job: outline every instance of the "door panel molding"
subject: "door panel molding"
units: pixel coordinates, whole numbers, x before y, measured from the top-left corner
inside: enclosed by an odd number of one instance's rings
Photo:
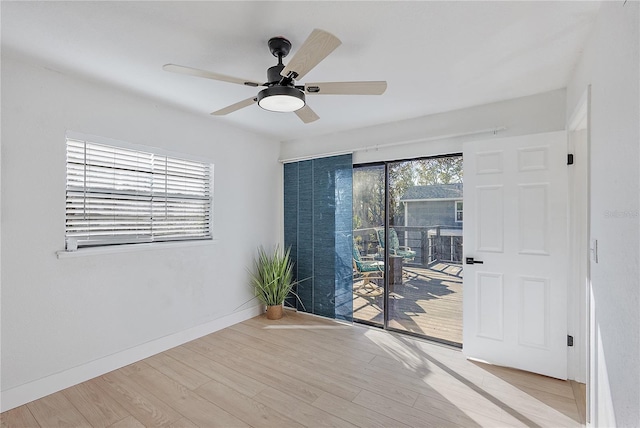
[[[567,319],[568,207],[567,132],[553,132],[464,143],[464,227],[465,257],[479,259],[483,264],[465,265],[463,300],[463,351],[468,357],[563,379],[567,378]],[[501,286],[494,285],[500,274]]]

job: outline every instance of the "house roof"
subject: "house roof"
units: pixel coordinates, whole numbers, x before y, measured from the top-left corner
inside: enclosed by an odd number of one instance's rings
[[[418,186],[410,187],[400,199],[401,200],[422,200],[445,199],[462,199],[463,195],[463,183],[453,183],[451,184],[442,184]]]

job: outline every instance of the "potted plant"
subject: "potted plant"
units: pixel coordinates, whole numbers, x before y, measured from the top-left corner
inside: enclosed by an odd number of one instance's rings
[[[283,312],[283,304],[288,295],[292,294],[298,298],[298,296],[291,290],[298,282],[293,280],[293,264],[290,258],[290,247],[285,252],[277,245],[274,251],[271,255],[260,245],[254,264],[254,270],[251,274],[251,283],[253,287],[256,298],[267,306],[267,318],[273,320],[282,318]]]

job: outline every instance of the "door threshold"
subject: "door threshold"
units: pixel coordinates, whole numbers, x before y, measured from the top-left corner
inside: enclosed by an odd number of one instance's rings
[[[392,332],[401,334],[424,340],[433,343],[435,343],[460,350],[461,350],[463,346],[462,343],[453,342],[448,340],[435,337],[431,336],[423,335],[409,331],[405,330],[397,329],[392,327],[388,327],[387,330]]]
[[[358,324],[390,332],[408,336],[414,338],[423,340],[427,342],[435,344],[440,345],[457,350],[462,350],[463,344],[446,340],[435,337],[423,335],[409,331],[389,327],[386,329],[380,324],[364,320],[359,320],[354,318],[353,321],[354,324]]]

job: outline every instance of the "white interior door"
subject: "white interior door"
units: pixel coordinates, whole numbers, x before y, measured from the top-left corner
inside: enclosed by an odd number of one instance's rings
[[[463,291],[463,351],[466,356],[494,364],[512,367],[563,379],[567,378],[567,275],[568,271],[567,192],[567,137],[565,131],[464,143],[464,236],[465,256],[483,264],[465,264]]]

